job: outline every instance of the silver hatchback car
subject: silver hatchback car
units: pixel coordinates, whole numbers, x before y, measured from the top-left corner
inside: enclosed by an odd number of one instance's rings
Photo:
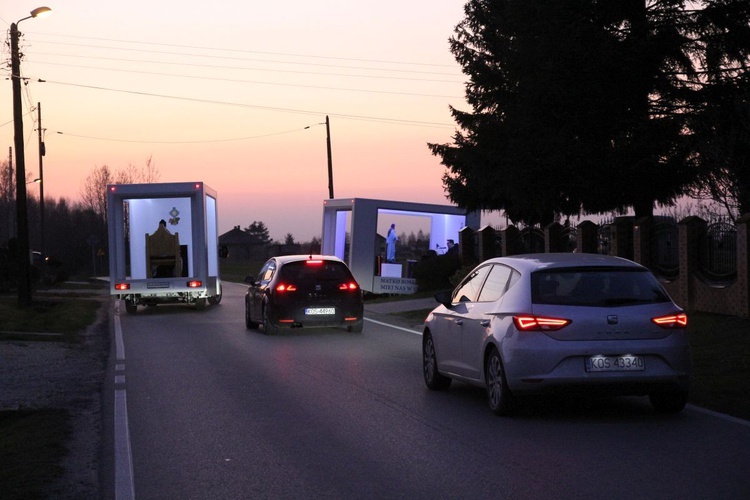
[[[687,336],[687,316],[672,300],[653,274],[646,267],[622,258],[592,254],[550,253],[521,255],[491,259],[474,268],[453,291],[435,294],[441,304],[430,313],[425,322],[423,336],[423,371],[426,384],[432,390],[446,390],[454,379],[486,388],[490,410],[499,415],[510,415],[515,408],[515,396],[571,389],[599,390],[616,395],[648,395],[655,410],[664,413],[680,412],[687,402],[691,370],[691,354]]]

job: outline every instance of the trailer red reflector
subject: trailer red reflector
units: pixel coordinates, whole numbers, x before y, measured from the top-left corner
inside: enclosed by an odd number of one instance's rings
[[[187,287],[192,288],[197,288],[202,286],[202,281],[198,280],[192,280],[187,282]]]
[[[116,290],[121,291],[130,289],[130,284],[128,283],[116,283],[114,287],[115,289]]]

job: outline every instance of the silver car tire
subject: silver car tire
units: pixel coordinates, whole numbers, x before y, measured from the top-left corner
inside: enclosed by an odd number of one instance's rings
[[[508,386],[501,358],[496,348],[492,347],[487,356],[485,364],[485,375],[487,398],[490,409],[494,414],[502,416],[507,416],[512,414],[514,409],[514,398]]]
[[[438,368],[433,339],[429,333],[425,332],[423,339],[423,371],[425,383],[430,390],[446,390],[451,384],[452,379],[439,373]]]

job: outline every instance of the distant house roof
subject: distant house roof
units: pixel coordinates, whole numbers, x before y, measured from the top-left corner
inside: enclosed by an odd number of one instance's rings
[[[254,238],[248,233],[239,228],[241,227],[236,225],[233,229],[219,236],[219,243],[226,245],[245,245],[254,243]]]

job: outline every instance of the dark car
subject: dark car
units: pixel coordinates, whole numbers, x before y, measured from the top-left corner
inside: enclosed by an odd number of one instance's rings
[[[245,296],[245,322],[248,329],[257,329],[261,323],[266,334],[275,334],[281,328],[322,327],[344,327],[351,332],[361,332],[363,327],[363,293],[347,265],[338,257],[318,255],[291,255],[270,258],[262,267],[257,277],[247,276],[244,281],[250,285]]]
[[[647,395],[657,411],[667,413],[679,412],[687,403],[691,371],[691,357],[687,333],[687,315],[671,299],[654,275],[643,266],[621,258],[589,254],[532,254],[490,259],[473,269],[453,292],[435,295],[441,305],[432,311],[426,321],[423,336],[423,361],[425,382],[430,389],[446,389],[454,379],[486,388],[490,409],[497,414],[512,413],[515,395],[555,392],[565,389],[601,391],[615,395],[624,394]]]

